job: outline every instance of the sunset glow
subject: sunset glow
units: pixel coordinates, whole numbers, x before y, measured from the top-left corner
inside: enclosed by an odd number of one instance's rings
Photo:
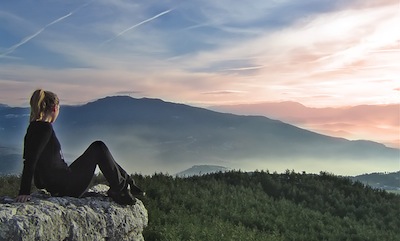
[[[366,105],[400,104],[400,30],[400,6],[398,0],[333,0],[304,0],[251,1],[252,3],[226,0],[216,1],[129,1],[125,0],[57,1],[1,1],[0,6],[0,103],[15,106],[26,106],[29,95],[37,88],[49,89],[59,94],[63,104],[79,104],[109,95],[128,94],[134,97],[147,97],[199,106],[269,102],[294,101],[310,107],[336,107]],[[395,140],[398,133],[389,133]],[[385,132],[386,128],[380,126],[379,131]]]

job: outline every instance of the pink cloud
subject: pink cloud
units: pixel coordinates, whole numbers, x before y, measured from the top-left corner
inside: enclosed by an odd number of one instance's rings
[[[264,30],[255,27],[248,30],[252,32],[251,37],[243,33],[242,38],[212,38],[203,40],[217,43],[215,48],[208,48],[175,56],[169,56],[170,51],[162,40],[165,35],[160,33],[147,39],[145,34],[134,37],[149,45],[126,44],[122,38],[111,48],[100,48],[91,42],[82,41],[74,35],[54,35],[41,43],[52,52],[58,53],[75,62],[92,68],[62,68],[54,70],[18,64],[2,66],[2,74],[8,79],[0,79],[0,101],[5,103],[18,102],[14,97],[19,98],[26,96],[36,87],[48,87],[64,96],[64,101],[71,103],[79,103],[113,94],[122,90],[141,90],[139,94],[171,101],[189,103],[201,106],[212,104],[239,103],[254,103],[264,101],[275,101],[290,100],[316,107],[369,104],[398,103],[400,64],[399,46],[400,32],[394,30],[398,28],[398,0],[356,0],[344,4],[335,11],[316,13],[278,29]],[[9,92],[10,81],[17,82],[22,79],[26,83],[22,89],[19,83],[14,84],[14,92]],[[124,29],[119,26],[111,29]],[[248,12],[241,8],[243,14]]]

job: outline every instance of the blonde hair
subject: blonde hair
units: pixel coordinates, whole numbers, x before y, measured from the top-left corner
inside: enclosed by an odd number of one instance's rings
[[[30,101],[31,110],[30,115],[30,122],[32,122],[38,120],[42,120],[46,113],[52,110],[55,106],[59,104],[59,100],[56,94],[52,92],[43,90],[44,89],[38,89],[33,92]]]

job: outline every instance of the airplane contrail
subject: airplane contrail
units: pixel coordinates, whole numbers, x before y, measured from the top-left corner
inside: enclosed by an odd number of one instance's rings
[[[169,9],[154,16],[141,22],[134,25],[122,31],[112,38],[109,39],[103,42],[102,44],[105,44],[110,42],[124,34],[129,31],[143,24],[153,20],[172,11],[173,11],[173,9]]]
[[[41,33],[47,28],[67,18],[71,16],[76,12],[82,8],[90,4],[92,2],[89,2],[77,8],[71,12],[57,19],[46,25],[33,34],[23,39],[18,43],[7,49],[5,52],[1,53],[0,52],[0,57],[3,57],[15,51],[16,49],[25,44],[37,36]]]

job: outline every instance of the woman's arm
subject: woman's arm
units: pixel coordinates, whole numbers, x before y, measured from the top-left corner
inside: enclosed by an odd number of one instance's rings
[[[37,162],[39,158],[50,138],[52,134],[53,130],[51,124],[44,122],[39,123],[31,123],[27,131],[24,142],[24,165],[21,180],[19,195],[16,199],[23,201],[27,201],[28,197],[25,198],[21,196],[30,196],[32,181]]]

